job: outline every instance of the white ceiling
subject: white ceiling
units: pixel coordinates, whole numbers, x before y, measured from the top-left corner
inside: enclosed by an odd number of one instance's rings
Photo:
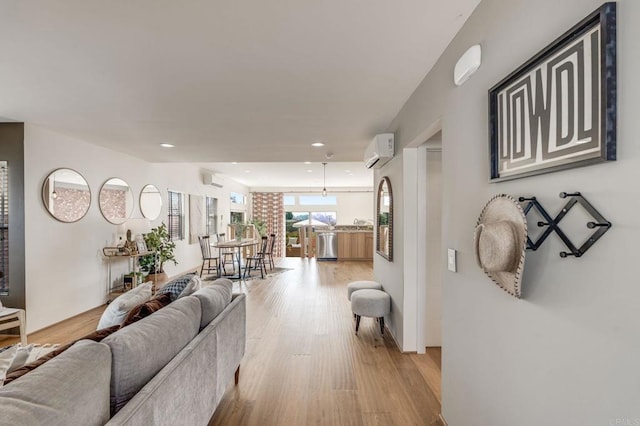
[[[300,188],[321,190],[324,186],[323,167],[321,163],[304,164],[300,162],[278,163],[214,163],[200,164],[205,168],[212,171],[218,176],[230,178],[252,188],[289,188],[293,190]],[[371,188],[373,180],[373,171],[365,168],[363,162],[328,162],[326,169],[326,185],[327,189],[348,187],[355,188]]]
[[[364,149],[374,135],[384,131],[480,0],[383,0],[212,1],[124,0],[109,1],[63,0],[55,1],[3,0],[0,5],[0,117],[38,125],[153,162],[322,162],[332,152],[331,162],[361,161]],[[282,164],[253,167],[274,181],[300,182],[303,175],[294,166],[285,177]],[[311,142],[324,141],[324,148],[312,148]],[[163,142],[177,145],[171,149],[158,148]],[[342,169],[357,169],[347,164]],[[239,181],[251,182],[246,176]]]

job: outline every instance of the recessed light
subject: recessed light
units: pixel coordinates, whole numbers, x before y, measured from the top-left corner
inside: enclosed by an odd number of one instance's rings
[[[309,161],[305,161],[304,163],[305,165],[309,165],[312,163]]]
[[[167,143],[161,143],[160,146],[164,148],[171,148],[175,147],[175,145]]]
[[[313,147],[323,147],[325,144],[321,142],[315,142],[311,144]]]
[[[246,170],[243,172],[247,173],[251,173],[251,170]]]
[[[234,161],[230,164],[235,165],[237,165],[239,163]]]
[[[307,171],[308,173],[312,173],[314,171],[309,169]]]

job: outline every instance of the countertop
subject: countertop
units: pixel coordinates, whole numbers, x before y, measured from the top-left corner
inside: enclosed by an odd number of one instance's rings
[[[321,233],[333,232],[334,233],[371,233],[374,231],[372,230],[343,230],[337,229],[333,230],[323,229],[318,229],[314,232],[316,232],[316,234]]]

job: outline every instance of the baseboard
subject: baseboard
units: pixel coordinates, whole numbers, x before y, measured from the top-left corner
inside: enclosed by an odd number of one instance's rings
[[[77,317],[98,309],[103,309],[106,307],[106,303],[97,306],[89,309],[85,311],[81,312],[70,317],[59,321],[39,329],[31,331],[27,334],[27,337],[35,333],[38,333],[59,325],[64,322],[69,321]]]
[[[391,336],[392,339],[396,347],[400,353],[407,354],[415,354],[418,352],[416,351],[403,351],[397,341],[393,333],[392,334],[386,323],[385,324],[385,329],[389,336]]]
[[[443,413],[439,413],[439,417],[444,426],[448,426],[448,425],[442,414]]]
[[[391,336],[393,342],[400,353],[404,353],[403,352],[394,335],[390,330],[387,325],[386,323],[384,327],[385,327],[386,333],[390,336]]]

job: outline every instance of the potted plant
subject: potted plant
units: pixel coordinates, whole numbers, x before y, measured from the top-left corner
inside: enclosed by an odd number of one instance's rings
[[[158,227],[152,228],[151,232],[144,234],[144,238],[148,251],[155,251],[155,255],[144,256],[140,260],[140,264],[141,270],[148,272],[149,274],[164,273],[163,266],[165,262],[170,261],[177,265],[174,252],[176,245],[170,238],[166,224],[163,222]]]
[[[266,236],[267,234],[267,224],[263,221],[259,219],[251,219],[248,223],[254,225],[254,226],[260,237]]]

